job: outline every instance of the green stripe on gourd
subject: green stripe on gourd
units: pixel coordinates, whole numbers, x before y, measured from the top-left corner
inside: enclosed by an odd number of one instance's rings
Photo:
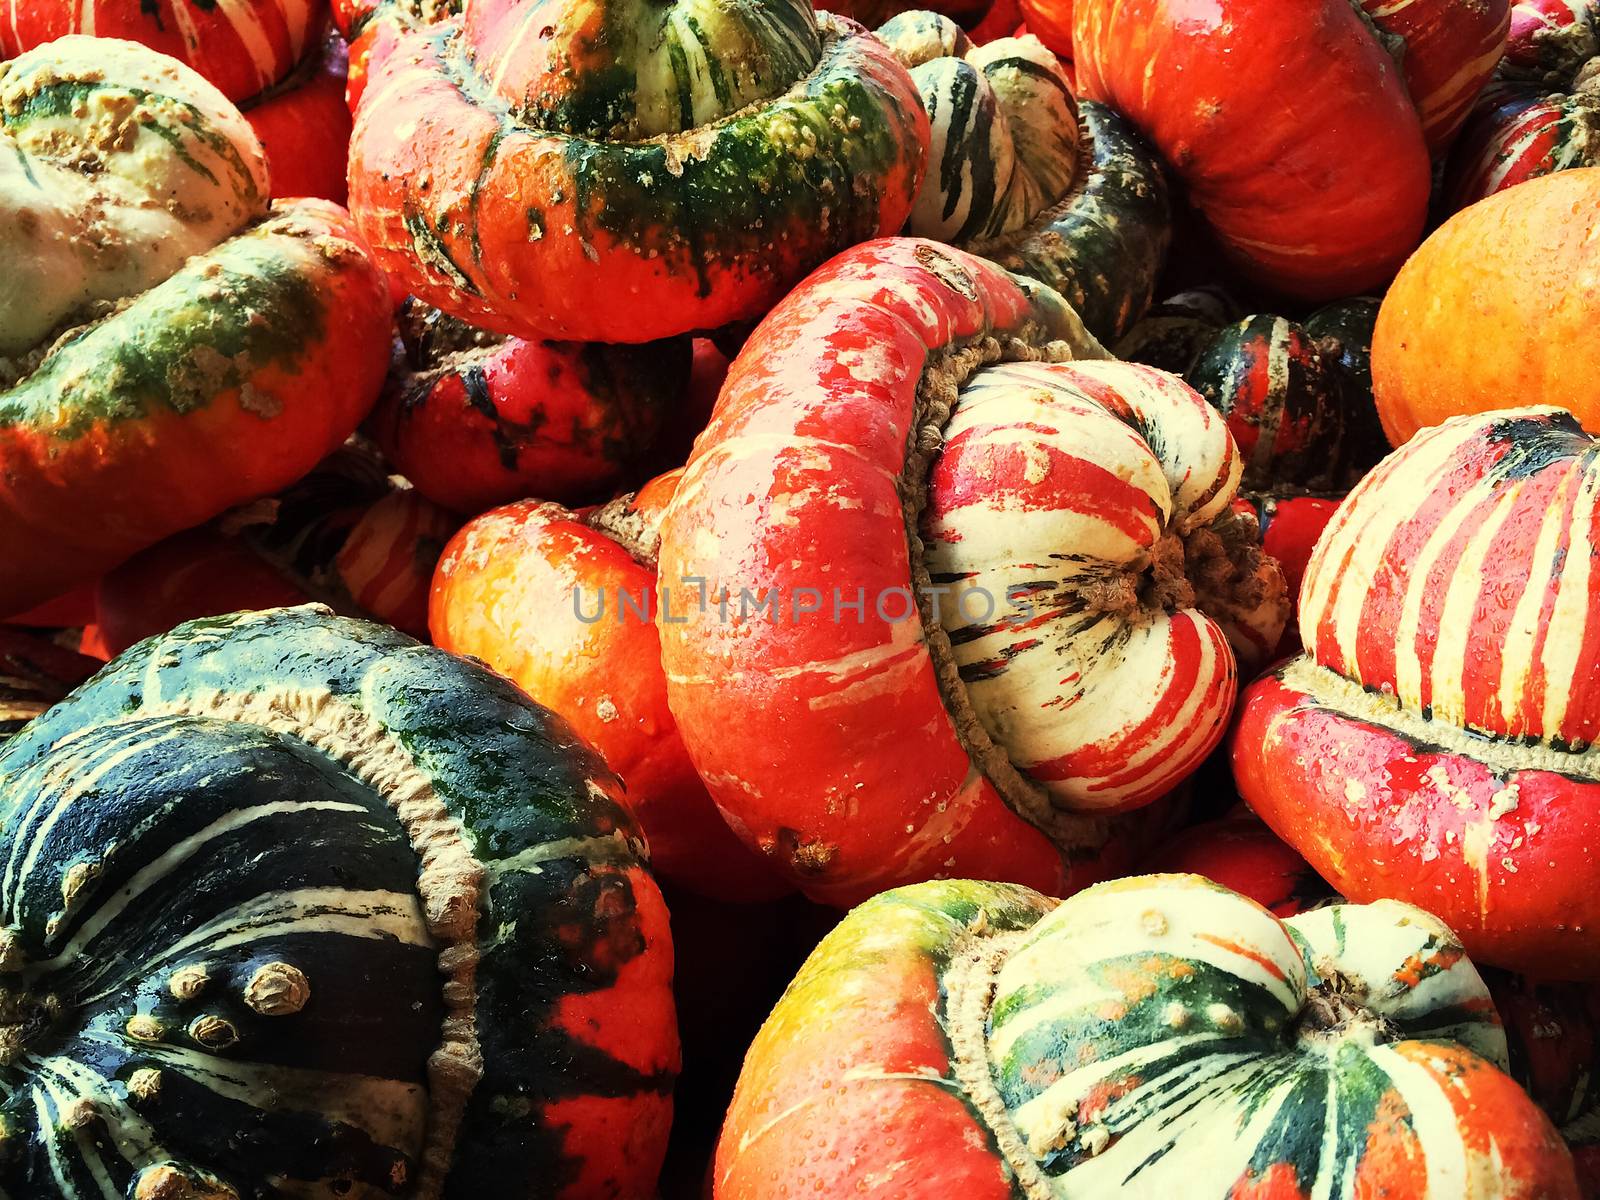
[[[68,325],[123,297],[135,295],[172,274],[190,256],[210,249],[265,212],[269,192],[263,150],[249,124],[219,92],[187,66],[142,47],[117,40],[70,36],[37,48],[0,67],[0,261],[7,263],[8,285],[0,294],[0,359],[20,357]]]
[[[565,1173],[560,1133],[541,1122],[540,1105],[572,1094],[662,1093],[672,1080],[620,1063],[566,1035],[554,1021],[563,999],[606,989],[643,944],[633,917],[642,843],[604,765],[563,723],[488,670],[380,627],[307,607],[192,622],[135,648],[0,751],[0,1189],[45,1200],[61,1197],[495,1195],[497,1180]]]
[[[1075,99],[1056,57],[1033,37],[1003,38],[976,48],[952,20],[935,12],[913,11],[893,18],[877,31],[916,80],[932,130],[928,171],[906,232],[940,238],[1057,288],[1079,312],[1089,330],[1104,341],[1119,336],[1148,308],[1170,239],[1169,193],[1158,160],[1124,118],[1102,105]]]
[[[839,237],[859,239],[877,232],[880,180],[916,138],[888,98],[880,67],[863,53],[867,39],[847,36],[849,26],[823,12],[816,17],[822,48],[815,67],[780,95],[693,130],[635,143],[566,137],[561,149],[575,186],[578,237],[590,240],[597,231],[675,266],[685,258],[701,273],[708,263],[763,255],[782,231],[797,226],[843,231]],[[452,39],[448,28],[436,35],[450,79],[479,105],[495,106],[466,53],[465,39]],[[497,156],[524,136],[516,115],[502,107],[502,134],[490,151]],[[544,213],[530,208],[527,214],[530,239],[545,236]],[[702,276],[702,294],[709,294],[711,284]]]
[[[1308,1196],[1363,1155],[1379,1106],[1399,1098],[1437,1107],[1448,1103],[1437,1090],[1411,1087],[1412,1068],[1388,1046],[1401,1041],[1463,1045],[1504,1070],[1507,1045],[1484,986],[1453,935],[1432,916],[1396,902],[1329,907],[1281,922],[1255,904],[1214,884],[1167,891],[1147,879],[1092,888],[1062,905],[1009,947],[996,976],[986,1046],[998,1094],[1039,1173],[1090,1193],[1121,1187],[1181,1186],[1183,1161],[1200,1143],[1209,1147],[1208,1179],[1244,1179],[1286,1162]]]
[[[1097,101],[1078,101],[1085,161],[1070,191],[1022,232],[967,247],[1016,272],[1028,275],[1060,291],[1078,311],[1086,326],[1102,340],[1110,341],[1129,329],[1149,307],[1171,240],[1171,216],[1168,186],[1158,158],[1124,116]]]
[[[1525,1134],[1532,1111],[1490,1114],[1479,1087],[1507,1064],[1506,1039],[1484,983],[1449,930],[1431,915],[1405,904],[1335,905],[1281,921],[1254,902],[1195,875],[1122,878],[1058,902],[1019,887],[964,881],[938,881],[890,891],[857,908],[820,944],[785,994],[751,1056],[767,1087],[795,1087],[783,1118],[800,1111],[815,1061],[772,1040],[792,1020],[848,1041],[852,1034],[832,1017],[849,1013],[860,997],[903,986],[926,962],[940,985],[934,1012],[905,1011],[899,1037],[878,1029],[861,1034],[896,1047],[920,1044],[913,1026],[934,1021],[949,1056],[897,1077],[868,1050],[836,1084],[841,1093],[860,1080],[906,1080],[904,1090],[874,1095],[886,1130],[907,1139],[903,1161],[918,1169],[941,1147],[916,1143],[915,1118],[929,1103],[917,1086],[933,1080],[963,1102],[1018,1198],[1223,1195],[1353,1196],[1386,1180],[1413,1195],[1407,1176],[1425,1176],[1438,1195],[1513,1196],[1526,1160],[1497,1173],[1495,1128],[1514,1119]],[[751,1140],[749,1113],[736,1095],[732,1129]],[[721,1170],[736,1168],[739,1149],[724,1145]],[[827,1046],[823,1054],[854,1054],[854,1047]],[[778,1137],[781,1117],[759,1129]]]
[[[915,11],[891,19],[877,32],[911,71],[930,121],[931,137],[928,173],[906,231],[962,245],[1019,231],[1066,193],[1078,169],[1078,116],[1071,90],[1053,55],[1034,38],[1006,38],[975,48],[956,23],[938,13]]]
[[[708,125],[747,106],[782,94],[814,68],[823,49],[809,0],[778,0],[757,4],[712,0],[690,0],[664,5],[655,0],[614,0],[604,4],[576,3],[561,7],[544,58],[531,59],[520,39],[512,39],[492,53],[477,55],[477,67],[528,124],[574,136],[608,140],[639,140]],[[536,72],[526,81],[517,76],[530,61]],[[468,13],[469,41],[475,14]]]
[[[289,371],[321,337],[326,319],[323,285],[330,269],[329,256],[354,247],[332,236],[323,222],[289,204],[246,232],[197,257],[119,310],[115,318],[95,323],[57,344],[19,385],[0,392],[0,429],[26,429],[59,441],[73,441],[98,423],[130,422],[163,408],[184,414],[210,404],[227,391],[244,387],[266,367],[275,365]],[[280,400],[246,391],[241,402],[269,418]]]

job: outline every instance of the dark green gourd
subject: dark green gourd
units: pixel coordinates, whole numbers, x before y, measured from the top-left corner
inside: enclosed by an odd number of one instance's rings
[[[226,1200],[277,1197],[644,1195],[659,1159],[677,1058],[664,908],[642,864],[643,841],[606,766],[564,723],[489,670],[381,627],[309,606],[192,622],[137,646],[0,750],[0,1193],[15,1200]],[[633,1162],[590,1161],[601,1119],[636,1129]]]

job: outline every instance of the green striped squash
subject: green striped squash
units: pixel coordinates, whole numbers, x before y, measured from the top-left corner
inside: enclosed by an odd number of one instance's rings
[[[1074,98],[1066,69],[1034,36],[1000,38],[978,47],[951,18],[932,11],[908,11],[886,22],[877,32],[913,76],[931,127],[929,163],[905,232],[952,243],[1056,289],[1072,304],[1091,333],[1108,342],[1124,334],[1148,309],[1171,240],[1169,190],[1159,160],[1127,119],[1108,106]]]
[[[715,1172],[717,1200],[866,1193],[885,1179],[917,1179],[917,1195],[1024,1200],[1384,1197],[1399,1200],[1577,1196],[1571,1159],[1548,1120],[1506,1074],[1506,1040],[1486,987],[1450,930],[1426,912],[1397,902],[1333,906],[1281,920],[1247,898],[1194,875],[1154,875],[1102,883],[1059,904],[1021,888],[956,880],[890,891],[857,909],[823,942],[793,982],[749,1052],[721,1143]]]
[[[5,746],[0,765],[0,1194],[15,1200],[241,1200],[252,1198],[647,1196],[663,1149],[677,1052],[664,913],[615,778],[565,724],[488,670],[374,625],[309,606],[191,622],[136,647]]]

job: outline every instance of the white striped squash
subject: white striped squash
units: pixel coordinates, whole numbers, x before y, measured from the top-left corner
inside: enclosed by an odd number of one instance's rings
[[[768,1200],[787,1195],[959,1196],[964,1200],[1358,1200],[1565,1200],[1578,1195],[1572,1160],[1547,1118],[1504,1072],[1507,1043],[1484,983],[1447,927],[1423,911],[1396,902],[1328,907],[1281,921],[1252,901],[1195,875],[1155,875],[1102,883],[1058,904],[1020,888],[961,881],[918,885],[883,894],[854,912],[813,952],[748,1053],[716,1159],[715,1200]]]

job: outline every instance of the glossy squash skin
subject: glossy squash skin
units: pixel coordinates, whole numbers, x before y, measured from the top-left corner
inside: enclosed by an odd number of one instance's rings
[[[1019,0],[1019,6],[1027,31],[1035,35],[1055,54],[1070,61],[1073,57],[1073,0]]]
[[[545,342],[490,334],[413,302],[403,308],[388,383],[368,426],[387,458],[428,499],[467,515],[532,495],[566,504],[598,500],[639,481],[641,469],[663,431],[684,419],[692,353],[688,338],[636,346]]]
[[[245,103],[242,110],[265,148],[273,197],[317,197],[344,205],[348,196],[347,175],[349,144],[353,121],[345,100],[349,52],[341,37],[329,33],[320,48],[313,50],[291,75],[271,89]]]
[[[423,300],[484,328],[525,337],[637,343],[759,316],[812,267],[849,244],[900,228],[921,179],[929,134],[909,77],[882,45],[848,20],[813,14],[808,0],[696,1],[683,14],[634,0],[550,0],[524,5],[484,0],[456,18],[408,33],[365,88],[352,145],[350,206],[383,265]],[[705,66],[677,86],[670,62],[692,52]]]
[[[318,0],[241,0],[237,3],[218,4],[187,0],[5,0],[0,6],[0,61],[73,33],[135,41],[188,64],[235,102],[246,101],[284,80],[314,47],[325,20],[326,7]]]
[[[1250,899],[1280,918],[1292,917],[1333,896],[1332,891],[1298,852],[1278,838],[1265,824],[1248,814],[1194,825],[1176,835],[1139,864],[1141,873],[1199,875]]]
[[[1380,306],[1377,300],[1357,297],[1318,309],[1301,322],[1268,312],[1234,319],[1232,311],[1203,293],[1184,293],[1159,305],[1114,347],[1118,356],[1178,372],[1223,414],[1245,460],[1242,484],[1249,491],[1289,494],[1308,491],[1341,494],[1389,451],[1373,403],[1370,373],[1372,330]]]
[[[889,21],[877,32],[912,73],[931,125],[930,166],[904,232],[950,242],[1055,288],[1073,305],[1092,334],[1107,341],[1121,336],[1149,305],[1170,239],[1168,188],[1158,159],[1126,119],[1106,106],[1075,100],[1067,72],[1040,42],[1030,37],[1002,38],[977,47],[951,19],[932,12],[913,11]]]
[[[1597,490],[1595,443],[1565,411],[1535,408],[1461,417],[1424,432],[1383,463],[1346,499],[1317,544],[1300,595],[1300,630],[1308,652],[1249,687],[1242,700],[1231,753],[1240,795],[1347,898],[1398,897],[1427,907],[1453,925],[1475,958],[1550,978],[1590,978],[1600,969],[1599,855],[1600,779],[1594,746],[1600,731],[1600,633],[1591,547]]]
[[[670,701],[692,759],[737,830],[816,900],[844,904],[890,885],[954,872],[1011,879],[1061,892],[1107,864],[1099,852],[1136,853],[1137,834],[1107,815],[1148,803],[1175,785],[1220,737],[1232,699],[1236,644],[1276,643],[1287,611],[1280,578],[1226,514],[1239,463],[1220,420],[1180,381],[1142,367],[1063,358],[1104,355],[1057,294],[957,250],[917,239],[889,239],[860,246],[823,267],[764,321],[739,354],[663,524],[659,580],[678,600],[682,621],[660,625]],[[1071,661],[1078,685],[1062,702],[1061,661]],[[1072,543],[1084,548],[1068,561],[1050,556]]]
[[[306,607],[195,622],[137,647],[0,751],[5,947],[7,1155],[0,1182],[10,1194],[52,1200],[104,1191],[132,1197],[356,1196],[649,1197],[664,1143],[676,1060],[667,918],[615,779],[569,727],[491,672],[379,626]]]
[[[1057,904],[1025,889],[965,881],[925,884],[880,895],[849,916],[810,957],[750,1049],[717,1154],[715,1200],[766,1200],[784,1195],[961,1196],[979,1200],[1053,1200],[1057,1197],[1330,1196],[1338,1200],[1578,1196],[1571,1159],[1548,1120],[1506,1074],[1506,1040],[1483,982],[1447,928],[1423,911],[1390,901],[1328,908],[1280,921],[1251,900],[1192,875],[1155,875],[1104,883]]]
[[[1573,283],[1600,272],[1600,167],[1561,171],[1494,195],[1451,217],[1409,260],[1385,298],[1375,330],[1372,365],[1375,395],[1384,428],[1393,445],[1403,445],[1417,431],[1456,415],[1531,404],[1551,404],[1570,409],[1590,431],[1600,432],[1600,404],[1590,367],[1600,353],[1600,322],[1595,322],[1591,290]]]
[[[637,493],[580,515],[551,502],[525,500],[484,514],[466,525],[447,547],[435,578],[431,614],[434,641],[444,648],[481,659],[570,722],[602,755],[626,785],[628,801],[648,837],[653,865],[662,879],[702,895],[739,902],[774,898],[789,887],[731,832],[693,767],[669,709],[656,621],[675,616],[661,610],[655,571],[661,511],[676,489],[677,472],[651,481]]]
[[[1423,233],[1430,186],[1429,152],[1446,144],[1502,53],[1508,19],[1507,0],[1413,0],[1403,5],[1367,3],[1363,14],[1346,0],[1229,0],[1205,5],[1188,0],[1079,0],[1074,6],[1074,66],[1081,96],[1111,105],[1131,118],[1172,167],[1236,264],[1260,284],[1301,300],[1327,300],[1381,286],[1394,274]],[[1386,37],[1404,42],[1404,74],[1386,46]]]

